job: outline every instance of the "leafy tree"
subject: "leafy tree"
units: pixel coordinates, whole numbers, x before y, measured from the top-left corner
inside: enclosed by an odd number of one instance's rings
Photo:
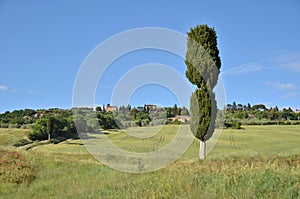
[[[238,111],[237,111],[232,114],[233,119],[234,118],[243,119],[247,118],[248,115],[246,111],[242,110]]]
[[[221,62],[219,55],[219,51],[217,47],[217,38],[215,30],[205,25],[199,25],[194,28],[190,28],[190,32],[188,32],[186,60],[185,62],[187,66],[186,75],[190,82],[196,85],[197,87],[196,91],[192,95],[190,104],[191,124],[191,130],[196,138],[198,138],[201,142],[199,152],[200,160],[205,158],[206,142],[212,135],[214,130],[216,115],[216,105],[215,96],[213,92],[213,89],[217,83]]]
[[[233,107],[233,109],[237,109],[237,106],[235,100],[232,105]]]
[[[237,107],[238,110],[243,110],[243,105],[242,104],[238,104]]]
[[[97,106],[95,110],[98,112],[101,112],[102,110],[103,109],[99,106]]]
[[[247,105],[247,109],[250,110],[251,110],[251,106],[249,102]]]
[[[178,108],[176,103],[173,108],[174,113],[175,117],[177,115],[179,115],[178,112]]]
[[[115,120],[112,112],[110,111],[108,112],[103,113],[105,114],[100,115],[99,121],[101,128],[106,129],[104,130],[109,129],[115,129],[119,128]]]
[[[34,127],[33,132],[28,134],[28,138],[31,140],[46,140],[48,137],[46,130],[47,124],[47,120],[44,118],[42,118],[38,120],[37,121]]]
[[[53,132],[54,120],[53,122],[54,118],[53,117],[49,117],[47,121],[47,127],[48,141],[50,141],[52,132]]]
[[[181,114],[179,115],[185,116],[189,115],[189,112],[187,108],[183,106],[181,110]]]
[[[256,104],[258,105],[253,105],[253,109],[260,110],[261,109],[265,110],[266,108],[267,107],[263,104]]]
[[[132,108],[130,111],[130,115],[131,114],[133,120],[135,120],[137,115],[137,109],[136,108]]]
[[[71,114],[71,111],[60,110],[54,114],[52,111],[47,112],[47,115],[37,120],[33,128],[33,132],[28,134],[28,138],[31,140],[46,140],[53,141],[56,143],[64,140],[70,138],[78,138],[78,136],[72,116],[67,116]]]

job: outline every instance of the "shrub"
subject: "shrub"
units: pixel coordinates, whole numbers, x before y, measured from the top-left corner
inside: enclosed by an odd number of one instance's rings
[[[225,121],[224,126],[225,128],[240,129],[241,129],[241,122],[240,122],[236,120],[234,121]]]
[[[39,132],[33,131],[35,132],[32,132],[28,134],[28,138],[33,141],[36,140],[46,140],[48,137],[47,133],[43,132]]]
[[[235,121],[232,126],[233,129],[241,129],[241,123],[237,121]]]
[[[175,124],[181,124],[181,121],[177,120],[179,119],[174,119],[176,120],[172,123]]]

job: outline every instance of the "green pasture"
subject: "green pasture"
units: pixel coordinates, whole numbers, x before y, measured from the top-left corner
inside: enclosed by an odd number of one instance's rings
[[[89,154],[80,140],[70,140],[57,144],[32,143],[30,147],[25,146],[16,148],[12,145],[20,139],[25,138],[29,131],[20,129],[0,129],[0,147],[2,154],[0,170],[0,198],[300,198],[300,126],[294,125],[290,126],[246,126],[241,130],[225,129],[222,133],[216,145],[204,161],[198,160],[198,153],[199,143],[195,139],[182,157],[165,168],[157,171],[141,174],[124,173],[110,168],[98,162]],[[126,150],[137,152],[147,152],[155,150],[168,144],[179,126],[171,125],[158,129],[152,129],[158,132],[148,138],[133,137],[134,133],[154,133],[148,129],[133,129],[131,136],[121,131],[107,131],[108,134],[90,134],[90,139],[109,139],[116,145]],[[24,162],[10,162],[3,158],[12,156],[20,153],[20,159]],[[8,178],[12,175],[19,179],[29,179],[19,182]],[[7,174],[6,170],[17,173]]]

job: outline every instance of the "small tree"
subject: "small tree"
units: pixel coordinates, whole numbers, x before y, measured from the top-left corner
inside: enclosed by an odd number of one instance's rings
[[[48,141],[52,140],[51,139],[51,135],[53,134],[54,118],[53,117],[49,117],[47,121],[47,127]]]
[[[103,109],[99,106],[97,106],[95,110],[98,112],[101,112],[102,110]]]
[[[205,25],[199,25],[194,28],[190,28],[190,32],[188,32],[186,60],[185,62],[187,66],[186,76],[189,80],[189,81],[197,86],[196,91],[192,95],[190,105],[190,110],[191,120],[190,124],[191,130],[195,137],[201,141],[200,145],[199,154],[200,159],[204,159],[206,152],[206,142],[212,135],[214,131],[217,107],[214,92],[213,94],[213,89],[217,83],[221,62],[217,45],[217,38],[215,30]]]

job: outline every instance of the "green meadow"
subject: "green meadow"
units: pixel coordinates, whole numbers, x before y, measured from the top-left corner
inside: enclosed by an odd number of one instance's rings
[[[199,142],[195,139],[182,157],[161,170],[145,173],[135,174],[118,171],[100,163],[92,156],[87,151],[81,140],[70,140],[57,144],[50,144],[42,142],[36,142],[17,148],[12,145],[24,138],[31,130],[17,129],[0,129],[0,198],[300,198],[300,129],[298,125],[278,126],[244,126],[242,130],[227,129],[222,132],[215,146],[202,162],[198,158]],[[149,128],[147,130],[139,128],[131,129],[132,135],[150,134],[154,131],[159,132],[146,138],[139,138],[130,136],[122,131],[107,131],[108,134],[90,135],[92,139],[100,139],[105,135],[116,145],[126,150],[134,152],[150,152],[158,149],[168,144],[175,136],[178,126],[174,125]]]

